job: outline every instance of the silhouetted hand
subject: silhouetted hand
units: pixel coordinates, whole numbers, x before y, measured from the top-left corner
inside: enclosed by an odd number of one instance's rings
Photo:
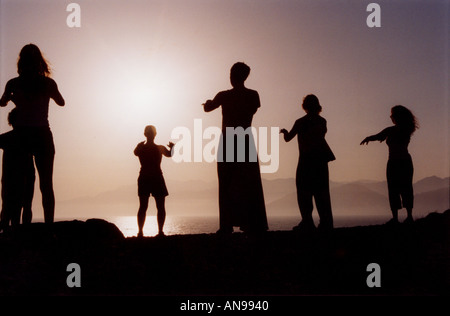
[[[211,104],[212,100],[207,100],[206,102],[201,105],[203,106],[209,106]]]
[[[13,94],[10,94],[5,92],[5,93],[2,97],[0,101],[0,105],[1,107],[5,107],[7,105],[9,101],[13,101],[14,103],[13,98]]]
[[[173,142],[169,142],[169,144],[167,145],[171,150],[173,148],[175,144]]]
[[[283,137],[286,142],[290,141],[291,140],[289,134],[289,132],[285,129],[284,128],[280,130],[280,134],[283,134]]]
[[[369,137],[367,137],[359,144],[361,145],[366,144],[366,145],[370,142]]]

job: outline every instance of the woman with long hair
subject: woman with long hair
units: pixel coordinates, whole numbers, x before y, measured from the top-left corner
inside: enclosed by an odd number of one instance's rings
[[[33,44],[28,44],[23,47],[20,53],[17,67],[19,76],[8,81],[6,85],[4,93],[0,100],[0,106],[5,107],[10,100],[14,103],[17,109],[16,126],[19,141],[34,157],[37,170],[39,175],[40,187],[44,212],[44,219],[46,223],[53,223],[54,219],[55,198],[53,188],[53,167],[55,151],[52,133],[48,121],[49,102],[51,98],[60,106],[64,106],[65,102],[58,89],[56,82],[50,78],[51,72],[48,63],[44,58],[39,48]]]
[[[407,217],[405,221],[407,223],[413,222],[412,212],[414,199],[413,188],[413,171],[414,171],[412,159],[408,151],[408,146],[412,135],[419,126],[416,118],[409,109],[401,105],[397,105],[391,108],[391,119],[394,125],[386,128],[379,133],[365,138],[360,145],[367,144],[371,141],[378,141],[383,142],[385,139],[389,150],[389,155],[386,172],[390,207],[392,212],[393,217],[388,223],[398,223],[398,210],[405,206],[407,213]]]

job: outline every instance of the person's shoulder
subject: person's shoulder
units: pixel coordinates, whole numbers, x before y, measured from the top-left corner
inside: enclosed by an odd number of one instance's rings
[[[308,121],[312,124],[319,125],[326,125],[327,123],[326,119],[318,114],[307,114],[305,117],[307,121]]]
[[[385,128],[385,129],[382,130],[382,133],[392,133],[396,132],[397,129],[395,125],[394,126],[390,126]]]
[[[221,103],[228,98],[229,98],[231,90],[224,90],[217,93],[214,98],[215,101]]]
[[[327,120],[323,117],[319,115],[317,115],[317,120],[322,123],[325,124],[327,123]]]
[[[222,97],[230,95],[232,92],[232,90],[225,90],[218,92],[216,95],[216,97]]]
[[[259,98],[259,93],[255,90],[247,88],[244,89],[246,90],[242,90],[249,96],[255,98]]]
[[[308,115],[305,115],[299,118],[295,121],[295,124],[300,124],[304,122],[309,120],[309,119]]]
[[[258,91],[257,91],[253,89],[248,88],[245,90],[249,91],[247,92],[255,95],[259,95]]]
[[[299,118],[294,122],[293,129],[298,131],[301,127],[302,126],[304,125],[305,120],[305,116]]]
[[[136,146],[135,149],[135,153],[138,151],[142,150],[142,149],[145,145],[144,146],[144,141],[141,141],[143,142],[139,142]]]
[[[14,77],[16,78],[13,78],[9,80],[8,79],[7,86],[10,86],[16,84],[20,81],[20,78],[18,77]]]
[[[397,133],[397,130],[395,126],[391,126],[384,128],[382,131],[377,134],[378,136],[383,138],[384,139],[388,138],[386,137],[391,137]]]
[[[161,152],[167,149],[166,148],[166,147],[162,145],[158,145],[160,144],[156,145],[159,151]]]
[[[3,133],[0,134],[0,137],[4,138],[5,137],[10,137],[15,135],[17,133],[13,130],[10,130],[10,131]]]
[[[46,84],[52,87],[56,87],[57,86],[56,82],[53,78],[45,76],[43,79]]]

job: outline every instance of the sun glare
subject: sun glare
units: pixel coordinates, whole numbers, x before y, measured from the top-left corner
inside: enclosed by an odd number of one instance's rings
[[[144,83],[146,82],[131,82],[126,90],[129,92],[128,98],[129,104],[135,107],[140,108],[147,106],[153,103],[158,100],[158,97],[154,90],[149,86]]]
[[[119,77],[109,78],[112,82],[114,99],[110,100],[115,104],[114,109],[108,108],[108,119],[113,119],[115,124],[118,122],[129,130],[133,130],[137,128],[140,132],[144,124],[152,124],[162,127],[170,125],[170,121],[174,114],[180,112],[179,103],[179,97],[182,91],[173,88],[173,81],[171,69],[163,69],[161,65],[158,67],[152,67],[147,63],[135,60],[132,65],[128,64],[126,69],[122,69]]]

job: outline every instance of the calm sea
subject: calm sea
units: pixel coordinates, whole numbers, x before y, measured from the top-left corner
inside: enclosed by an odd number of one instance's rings
[[[164,227],[165,235],[203,234],[215,233],[219,227],[219,221],[218,217],[206,216],[207,217],[193,216],[167,216]],[[363,216],[359,217],[334,217],[335,227],[348,227],[374,225],[385,223],[390,217],[376,217]],[[138,231],[137,224],[137,220],[136,216],[113,216],[104,219],[116,225],[121,230],[125,237],[136,236]],[[278,231],[291,230],[300,220],[300,216],[286,216],[282,217],[268,217],[269,231]],[[144,228],[144,236],[154,236],[158,233],[156,216],[147,216]],[[234,231],[240,231],[236,227]]]

